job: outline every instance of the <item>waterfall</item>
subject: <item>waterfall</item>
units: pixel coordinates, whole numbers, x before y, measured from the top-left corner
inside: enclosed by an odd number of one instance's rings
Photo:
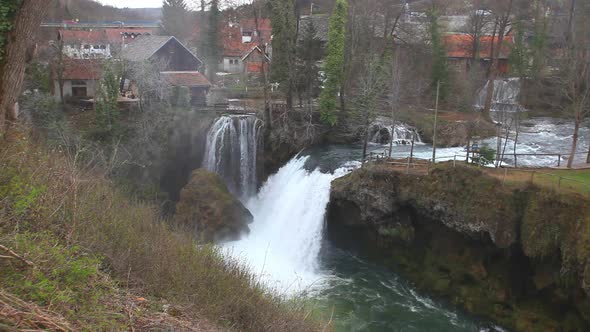
[[[202,166],[211,171],[218,173],[224,180],[230,191],[244,200],[256,193],[258,183],[257,172],[257,163],[259,148],[261,141],[260,128],[263,123],[254,116],[236,116],[229,115],[221,116],[211,127],[207,135],[205,154]]]
[[[399,145],[410,145],[412,140],[412,135],[415,135],[415,143],[422,143],[421,137],[415,128],[403,123],[397,122],[392,134],[391,122],[392,123],[390,118],[379,116],[370,124],[370,132],[371,142],[379,144],[388,144],[393,133],[393,143]]]
[[[519,98],[521,90],[521,83],[520,78],[510,78],[506,79],[496,79],[494,82],[494,91],[492,99],[492,104],[491,111],[502,111],[513,112],[523,110],[523,108],[519,102]],[[478,93],[477,99],[475,105],[476,108],[483,109],[485,105],[485,102],[489,80]]]
[[[326,208],[329,201],[331,180],[344,174],[346,170],[341,168],[333,174],[320,172],[319,169],[309,172],[303,167],[308,157],[296,157],[284,166],[264,184],[258,195],[245,204],[254,216],[254,221],[250,226],[250,234],[239,241],[227,244],[232,254],[245,261],[252,269],[269,286],[282,293],[293,293],[307,290],[315,283],[322,279],[322,274],[318,269],[317,262],[321,244]]]

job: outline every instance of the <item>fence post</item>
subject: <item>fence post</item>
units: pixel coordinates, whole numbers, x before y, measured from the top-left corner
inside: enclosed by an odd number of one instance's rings
[[[504,174],[502,183],[504,187],[506,179],[508,171],[508,168],[504,168]]]
[[[453,165],[454,169],[456,166],[456,159],[457,155],[455,154],[454,156]]]
[[[558,157],[558,167],[562,166],[561,165],[561,154],[559,154]]]
[[[407,159],[407,163],[406,174],[409,174],[410,164],[410,160],[411,160],[409,156]]]

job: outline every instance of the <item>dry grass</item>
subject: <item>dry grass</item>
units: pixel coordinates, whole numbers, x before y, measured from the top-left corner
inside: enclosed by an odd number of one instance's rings
[[[198,315],[221,327],[244,331],[314,331],[322,328],[316,322],[308,320],[309,315],[298,302],[280,298],[272,294],[239,262],[223,255],[215,246],[198,246],[191,234],[177,230],[160,217],[160,212],[156,206],[130,200],[114,188],[98,169],[89,167],[82,157],[55,150],[51,151],[30,142],[22,132],[13,132],[0,146],[0,233],[11,234],[48,232],[57,238],[64,247],[79,247],[89,254],[103,257],[101,269],[114,276],[121,286],[142,289],[150,296],[167,299],[182,306],[186,315]]]

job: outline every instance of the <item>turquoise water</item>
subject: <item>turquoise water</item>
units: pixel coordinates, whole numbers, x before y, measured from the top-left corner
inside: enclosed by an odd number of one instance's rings
[[[328,271],[334,277],[327,280],[317,295],[323,311],[334,315],[332,320],[336,331],[381,331],[460,332],[505,331],[487,321],[465,313],[441,300],[428,297],[415,289],[410,283],[399,276],[395,272],[366,261],[349,252],[335,248],[326,242],[324,246],[320,261],[322,269]]]

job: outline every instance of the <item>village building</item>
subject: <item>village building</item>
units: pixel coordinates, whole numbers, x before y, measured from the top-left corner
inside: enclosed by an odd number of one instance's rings
[[[258,73],[262,72],[262,61],[266,62],[267,67],[272,55],[271,45],[272,31],[270,19],[258,19],[258,30],[256,27],[256,21],[253,19],[244,19],[237,23],[231,21],[226,24],[222,30],[222,42],[223,46],[221,62],[219,66],[219,70],[229,73]],[[257,66],[253,63],[259,61]]]
[[[63,94],[64,98],[78,98],[82,99],[94,97],[100,80],[102,75],[102,61],[98,59],[93,59],[89,60],[83,59],[66,59],[64,62],[62,77],[63,87]],[[60,82],[58,73],[54,71],[52,74],[53,84],[53,94],[56,99],[60,99]]]
[[[105,59],[113,57],[116,54],[127,44],[131,42],[140,35],[151,35],[152,29],[133,29],[111,28],[113,29],[89,30],[58,30],[58,42],[63,43],[63,52],[66,57],[80,59],[94,59],[98,58]]]
[[[199,70],[202,66],[202,61],[192,52],[182,44],[179,40],[172,36],[158,36],[150,35],[148,36],[140,36],[132,43],[125,46],[121,54],[121,59],[131,62],[147,62],[158,63],[162,66],[160,74],[171,86],[184,87],[188,88],[191,93],[191,103],[194,105],[203,104],[207,101],[205,98],[211,86],[211,84],[203,74]],[[134,85],[130,83],[129,86]]]
[[[473,39],[471,35],[465,34],[450,34],[444,36],[443,40],[446,48],[449,67],[455,71],[466,72],[474,65],[478,65],[481,69],[486,70],[490,68],[492,61],[491,53],[493,40],[494,47],[498,47],[498,37],[486,36],[481,36],[479,44],[479,55],[476,57],[474,53]],[[498,71],[501,75],[505,75],[509,73],[509,58],[514,42],[513,36],[509,35],[504,37],[500,46],[500,50],[498,60]],[[478,63],[473,63],[476,58]]]

